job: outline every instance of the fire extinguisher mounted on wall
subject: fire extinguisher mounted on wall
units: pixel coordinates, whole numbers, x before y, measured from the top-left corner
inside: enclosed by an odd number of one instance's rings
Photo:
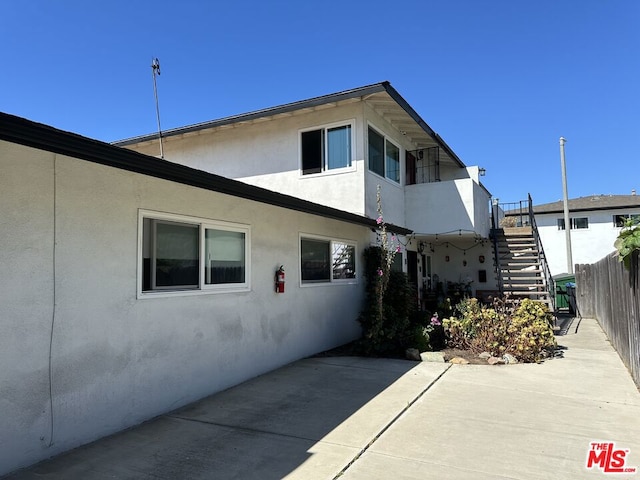
[[[285,289],[285,274],[284,267],[280,265],[280,268],[276,271],[275,276],[275,289],[276,293],[284,293]]]

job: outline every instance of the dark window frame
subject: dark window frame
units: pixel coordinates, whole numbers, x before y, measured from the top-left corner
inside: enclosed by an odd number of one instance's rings
[[[309,175],[321,173],[329,171],[338,171],[344,169],[349,169],[353,168],[354,122],[341,122],[300,131],[300,166],[302,175]],[[336,166],[332,166],[332,137],[331,133],[336,132],[342,130],[346,130],[346,141],[345,150],[341,152],[346,158]]]
[[[300,235],[300,280],[302,285],[341,283],[357,283],[357,244],[351,241],[334,239],[310,235]]]
[[[368,170],[397,184],[401,184],[402,147],[394,141],[390,140],[388,136],[382,133],[374,127],[369,125],[367,131],[367,144],[368,150],[367,154],[368,166]],[[390,153],[394,148],[397,155],[391,158]],[[395,168],[390,167],[395,164]]]
[[[589,221],[588,217],[570,217],[570,226],[571,230],[581,230],[589,228]],[[565,227],[564,218],[557,218],[557,226],[559,231],[564,231]]]
[[[146,298],[154,296],[200,294],[247,291],[251,290],[251,237],[249,225],[150,211],[140,209],[139,216],[138,298]]]

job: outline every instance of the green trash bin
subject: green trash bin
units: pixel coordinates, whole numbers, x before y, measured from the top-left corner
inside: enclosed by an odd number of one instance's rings
[[[570,305],[569,301],[569,297],[567,289],[567,284],[570,284],[570,286],[575,286],[575,275],[563,274],[554,277],[556,292],[555,299],[556,297],[556,309],[569,309]]]

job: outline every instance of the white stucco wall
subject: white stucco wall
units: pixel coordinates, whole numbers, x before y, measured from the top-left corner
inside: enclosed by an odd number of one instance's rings
[[[445,288],[446,282],[459,283],[467,283],[470,279],[472,295],[476,295],[477,291],[497,290],[497,280],[493,265],[493,255],[491,242],[487,241],[483,244],[474,242],[473,239],[450,236],[440,240],[434,248],[434,252],[428,252],[432,258],[432,272],[438,276]],[[484,270],[486,274],[486,282],[479,282],[479,270]],[[484,262],[480,261],[480,256],[484,257]]]
[[[489,238],[491,227],[491,209],[490,207],[491,197],[490,193],[477,183],[473,181],[473,200],[474,222],[474,231],[484,238]]]
[[[582,212],[571,212],[570,217],[575,218],[587,217],[589,226],[587,229],[571,229],[572,264],[589,264],[597,262],[615,250],[614,242],[621,229],[613,225],[613,216],[619,214],[640,214],[640,209],[623,209]],[[566,245],[566,231],[558,229],[557,220],[564,217],[563,213],[537,214],[535,218],[552,276],[568,272]]]
[[[364,283],[299,286],[299,238],[300,232],[357,241],[358,259],[370,240],[367,228],[231,197],[0,141],[0,189],[3,207],[0,211],[0,255],[5,281],[0,292],[0,317],[4,333],[0,337],[0,474],[10,471],[135,424],[292,361],[357,338],[360,329],[356,319],[362,305]],[[251,292],[141,299],[137,299],[138,209],[158,211],[251,225]],[[287,274],[286,293],[274,294],[274,270],[283,263]],[[53,397],[49,397],[49,367]],[[51,420],[50,400],[53,405],[53,430]]]
[[[195,168],[315,202],[359,214],[365,214],[364,197],[364,176],[366,168],[363,141],[363,112],[361,103],[357,102],[324,109],[294,113],[254,123],[246,123],[193,133],[165,138],[164,145],[165,159]],[[352,168],[326,171],[320,174],[301,175],[300,132],[306,129],[350,122],[354,123]],[[151,155],[158,155],[158,143],[154,142],[127,147]]]
[[[406,153],[417,148],[410,139],[364,101],[353,101],[349,103],[317,109],[308,109],[264,119],[254,123],[241,123],[164,138],[165,159],[322,204],[375,218],[377,214],[376,191],[379,184],[381,190],[384,215],[387,222],[423,231],[475,230],[481,235],[488,236],[488,195],[478,187],[478,167],[461,168],[450,163],[440,164],[441,182],[418,186],[407,186],[407,194],[405,199]],[[339,124],[353,121],[353,168],[344,170],[329,170],[320,174],[301,175],[300,132],[310,128]],[[400,148],[400,182],[394,182],[368,170],[367,130],[369,125]],[[158,142],[147,142],[127,147],[151,155],[158,155]],[[425,205],[434,210],[424,218]]]
[[[475,182],[471,178],[457,180],[411,185],[405,186],[406,218],[406,226],[418,233],[435,234],[442,234],[461,229],[465,231],[473,231],[484,237],[488,237],[490,221],[489,210],[489,195]]]
[[[53,205],[53,154],[32,150],[26,158],[23,147],[0,142],[0,204],[0,264],[3,270],[2,288],[0,288],[0,323],[2,330],[0,343],[0,475],[18,466],[46,457],[50,438],[49,377],[48,363],[53,305]]]

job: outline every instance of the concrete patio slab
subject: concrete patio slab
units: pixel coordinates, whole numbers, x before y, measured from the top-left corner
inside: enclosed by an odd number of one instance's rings
[[[512,479],[516,480],[606,478],[599,466],[587,470],[586,461],[591,442],[613,442],[626,453],[626,467],[640,467],[640,394],[627,371],[594,319],[582,321],[576,334],[573,328],[559,339],[564,356],[536,365],[461,365],[352,357],[321,357],[305,359],[129,430],[10,475],[5,480],[64,479],[291,479],[369,480],[374,479]],[[636,476],[618,473],[615,478],[627,480]]]
[[[564,358],[549,360],[539,365],[515,365],[490,367],[470,365],[454,367],[392,425],[345,473],[343,479],[424,478],[460,479],[477,478],[544,479],[604,478],[602,470],[585,468],[591,441],[612,441],[629,452],[627,466],[640,467],[640,395],[624,366],[595,321],[586,320],[577,334],[570,334],[559,339],[559,343],[568,345]]]

